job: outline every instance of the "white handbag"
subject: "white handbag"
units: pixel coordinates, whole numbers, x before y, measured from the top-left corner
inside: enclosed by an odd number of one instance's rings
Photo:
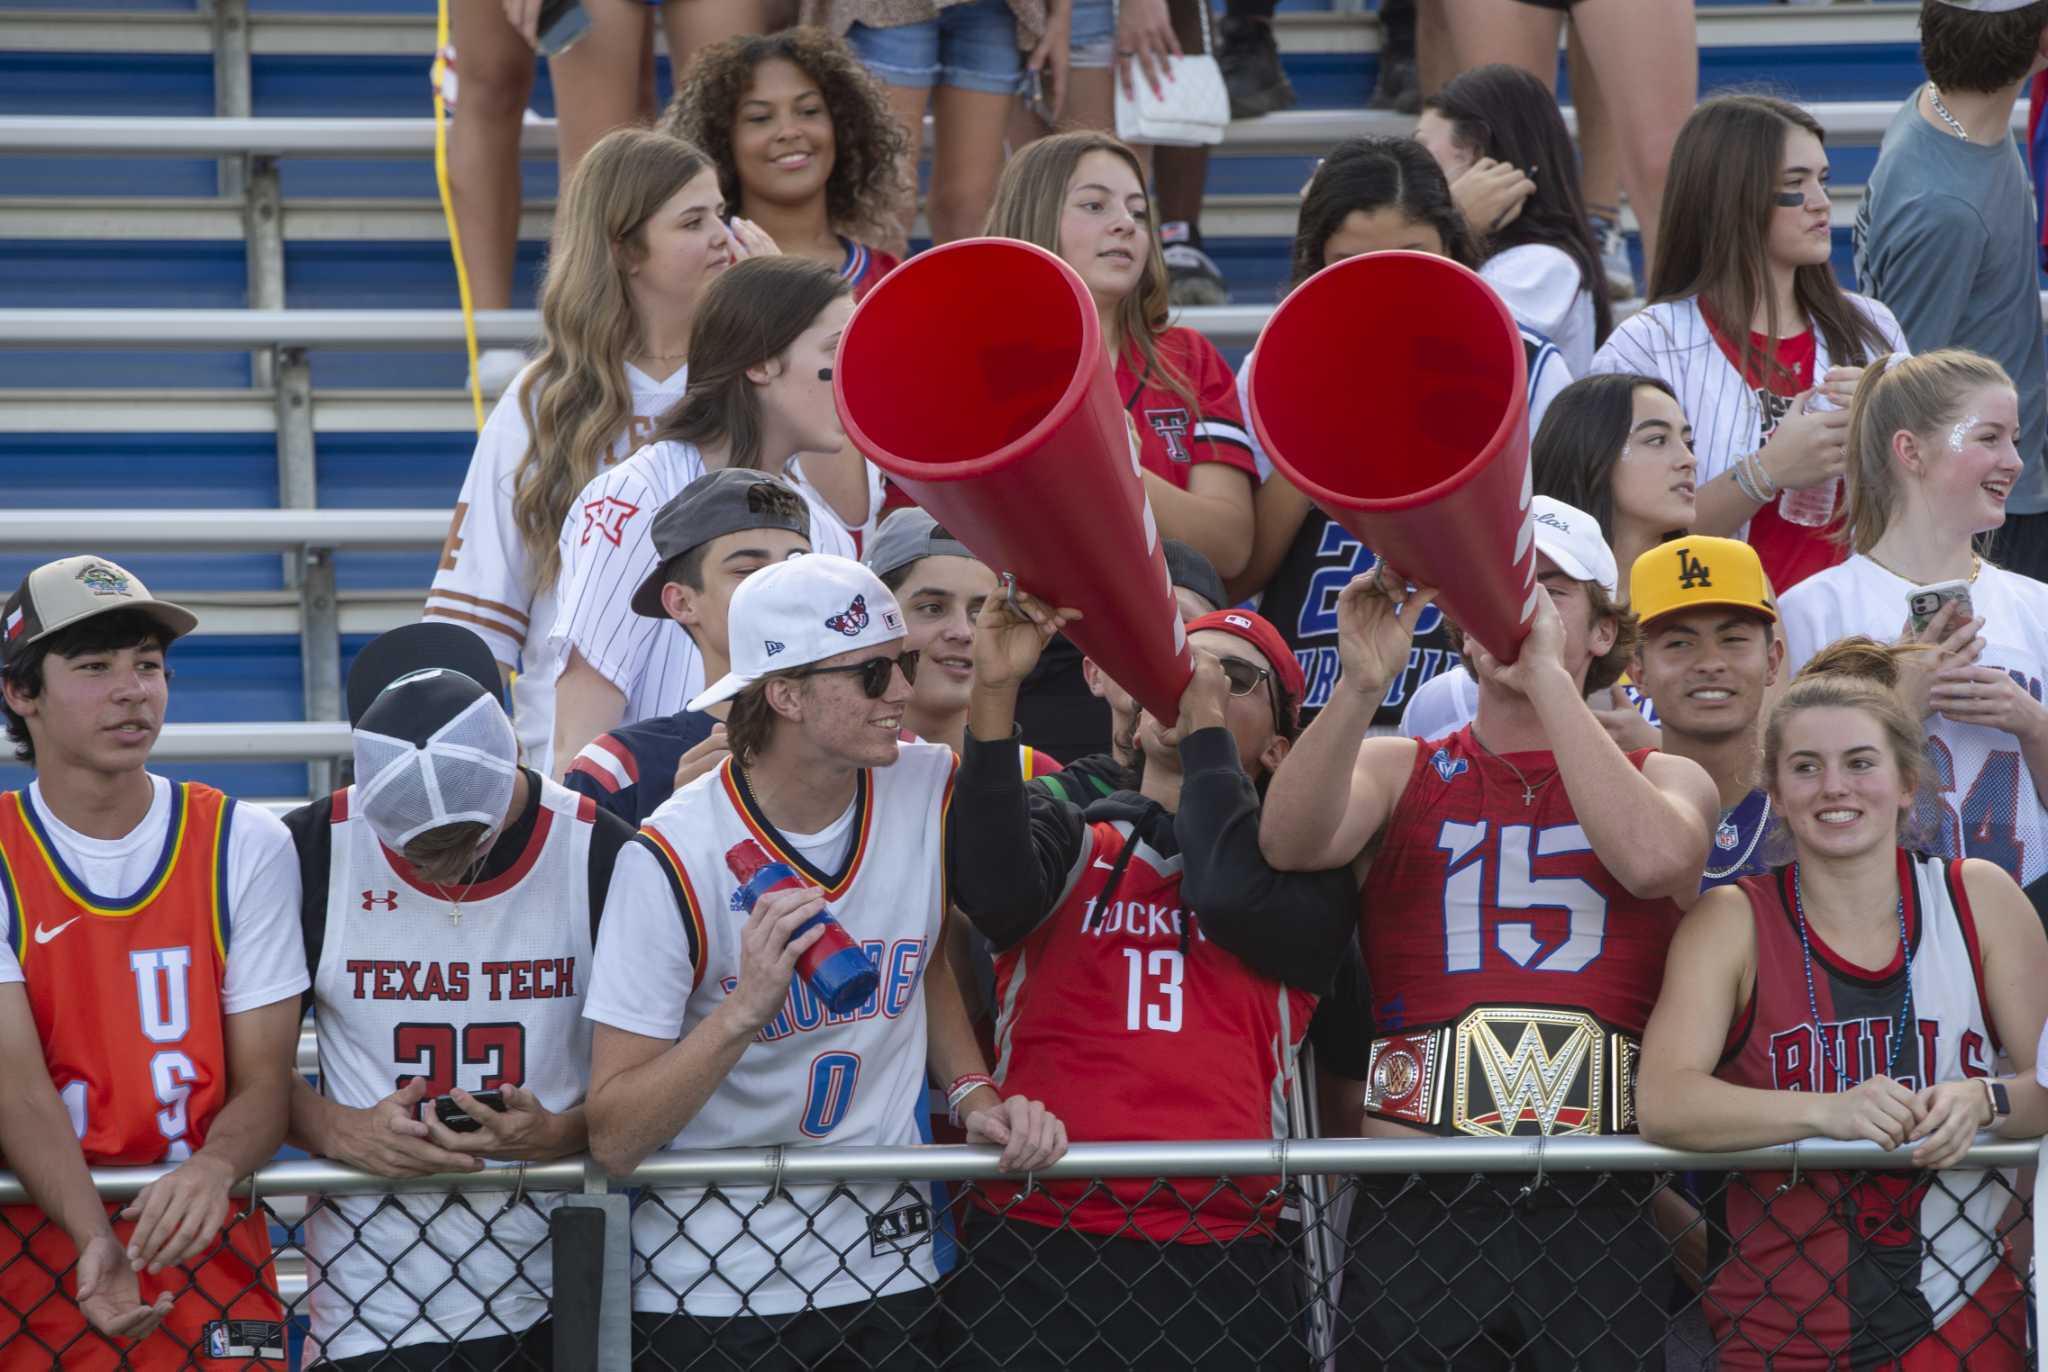
[[[1220,67],[1211,50],[1209,30],[1211,26],[1207,0],[1203,0],[1202,53],[1164,58],[1169,73],[1161,94],[1155,94],[1140,69],[1134,69],[1135,96],[1126,94],[1120,71],[1115,78],[1115,114],[1117,136],[1127,143],[1193,147],[1221,144],[1230,116],[1229,98]]]

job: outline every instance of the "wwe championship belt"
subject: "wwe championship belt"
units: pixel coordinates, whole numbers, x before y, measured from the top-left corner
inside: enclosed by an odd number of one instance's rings
[[[1366,1108],[1372,1115],[1440,1132],[1489,1137],[1556,1136],[1629,1132],[1635,1128],[1634,1091],[1639,1045],[1630,1035],[1611,1031],[1589,1012],[1554,1008],[1500,1006],[1474,1009],[1453,1024],[1381,1037],[1372,1044],[1366,1087]]]

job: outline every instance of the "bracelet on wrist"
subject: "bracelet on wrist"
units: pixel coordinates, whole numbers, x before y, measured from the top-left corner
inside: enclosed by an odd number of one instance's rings
[[[1747,499],[1760,505],[1765,502],[1765,498],[1756,486],[1748,471],[1749,458],[1745,456],[1737,459],[1729,471],[1730,478],[1742,495]]]
[[[1749,455],[1748,460],[1751,469],[1752,479],[1766,502],[1777,497],[1783,488],[1773,477],[1764,463],[1759,450]]]
[[[993,1078],[984,1073],[970,1073],[957,1078],[949,1087],[947,1093],[948,1117],[956,1127],[964,1127],[959,1111],[960,1104],[975,1091],[985,1087],[993,1091],[997,1090]]]

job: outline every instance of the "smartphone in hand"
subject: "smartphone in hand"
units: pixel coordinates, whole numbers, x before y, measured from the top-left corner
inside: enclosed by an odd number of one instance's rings
[[[436,1098],[435,1111],[438,1121],[452,1132],[465,1133],[481,1131],[482,1124],[463,1110],[451,1094]],[[502,1091],[493,1089],[470,1093],[473,1099],[484,1107],[501,1112],[506,1108]]]
[[[1951,580],[1911,589],[1907,594],[1910,623],[1915,634],[1923,632],[1940,612],[1943,605],[1952,602],[1957,604],[1960,609],[1951,624],[1958,624],[1975,617],[1970,594],[1970,583],[1966,580]]]

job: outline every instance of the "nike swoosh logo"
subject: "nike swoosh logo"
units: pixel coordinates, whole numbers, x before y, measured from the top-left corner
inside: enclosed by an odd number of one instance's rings
[[[73,924],[77,922],[83,916],[75,916],[71,919],[53,928],[45,928],[39,922],[34,932],[35,941],[39,944],[46,944],[57,937]]]
[[[1114,870],[1114,864],[1098,856],[1093,861],[1093,866],[1107,870]]]

